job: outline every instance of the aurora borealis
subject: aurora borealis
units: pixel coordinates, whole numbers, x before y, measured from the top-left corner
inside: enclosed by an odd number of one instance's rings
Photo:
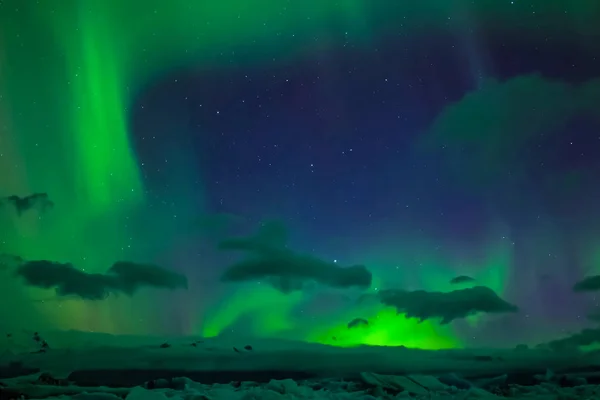
[[[541,342],[594,325],[584,317],[596,307],[594,294],[573,293],[572,286],[586,275],[600,272],[600,215],[598,211],[600,162],[600,6],[586,1],[454,1],[424,0],[410,6],[405,2],[353,0],[253,1],[66,1],[42,0],[34,4],[7,0],[0,2],[0,196],[48,193],[55,206],[49,213],[35,211],[18,216],[0,207],[0,252],[71,264],[89,273],[101,273],[120,260],[162,264],[188,277],[189,290],[180,292],[143,291],[133,297],[115,296],[99,302],[57,297],[52,291],[29,288],[8,274],[0,283],[5,329],[78,329],[114,333],[282,336],[341,345],[380,344],[428,348]],[[388,307],[356,302],[361,290],[316,288],[284,294],[264,282],[229,284],[218,279],[234,256],[215,249],[224,232],[247,234],[266,219],[281,219],[289,230],[289,247],[342,265],[366,265],[374,275],[370,292],[392,288],[448,291],[457,288],[449,281],[465,274],[521,308],[517,314],[479,316],[441,326],[437,321],[408,319]],[[348,330],[347,323],[357,317],[369,319],[369,327]],[[213,215],[231,215],[237,218],[198,224]]]

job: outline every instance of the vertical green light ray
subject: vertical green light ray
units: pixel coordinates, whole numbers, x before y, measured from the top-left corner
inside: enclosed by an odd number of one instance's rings
[[[120,212],[141,205],[144,190],[127,130],[127,112],[139,91],[153,79],[177,67],[226,68],[260,62],[288,62],[292,57],[317,47],[320,52],[339,37],[352,38],[352,42],[369,46],[380,30],[397,34],[400,24],[404,30],[424,32],[431,27],[448,27],[451,11],[460,7],[451,2],[436,0],[391,3],[360,0],[279,2],[271,0],[176,1],[57,0],[4,0],[0,5],[0,36],[3,56],[0,60],[0,96],[4,96],[0,114],[11,122],[8,129],[0,130],[0,143],[8,161],[0,165],[15,165],[18,174],[0,175],[5,190],[24,195],[31,191],[48,191],[57,205],[52,215],[40,223],[35,216],[14,221],[16,234],[9,237],[1,250],[15,252],[27,258],[44,258],[74,262],[88,270],[100,271],[123,254],[119,250],[130,233],[119,221]],[[543,16],[547,28],[562,32],[574,28],[564,20],[574,15],[582,32],[596,32],[598,6],[589,2],[558,1],[549,8],[543,0],[509,6],[495,0],[481,0],[473,14],[483,21],[517,22]],[[205,331],[215,334],[247,311],[256,315],[256,333],[274,335],[294,322],[289,313],[301,301],[271,293],[243,291],[233,296],[232,303]],[[123,306],[118,300],[92,306],[77,300],[65,302],[62,309],[29,301],[50,294],[38,291],[34,293],[20,287],[5,293],[3,299],[27,304],[62,328],[92,328],[115,332],[126,329],[113,321],[109,309]],[[425,323],[413,329],[412,322],[390,314],[387,310],[364,310],[377,328],[369,334],[354,334],[346,343],[438,345],[438,339],[453,333]],[[426,259],[415,277],[403,276],[416,288],[443,290],[460,267],[443,259]],[[502,294],[510,267],[509,256],[501,248],[477,268],[479,281]],[[315,340],[324,340],[343,331],[351,312],[314,331]],[[37,315],[32,311],[22,317],[34,321]],[[472,6],[472,0],[463,1],[463,8]],[[565,4],[570,4],[568,17],[564,17]],[[412,274],[413,265],[401,266]],[[372,265],[367,256],[356,254]],[[420,250],[425,254],[431,250],[424,246]],[[541,10],[533,17],[532,8]],[[597,48],[597,40],[588,46]],[[274,314],[272,304],[279,304]]]
[[[78,12],[77,35],[73,36],[72,31],[63,25],[56,28],[65,45],[71,82],[69,86],[72,98],[71,118],[74,142],[76,143],[75,158],[77,166],[75,179],[90,213],[103,213],[119,204],[142,201],[143,197],[143,188],[135,157],[131,148],[127,124],[127,112],[126,85],[119,42],[107,16],[100,10],[91,7]]]

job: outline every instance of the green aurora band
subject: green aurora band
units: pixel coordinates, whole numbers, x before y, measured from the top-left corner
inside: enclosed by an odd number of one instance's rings
[[[54,213],[40,222],[37,216],[0,222],[11,224],[14,229],[1,230],[2,251],[17,253],[27,258],[42,258],[79,263],[88,271],[100,271],[127,252],[123,245],[133,234],[121,223],[127,213],[144,207],[144,186],[128,130],[128,113],[138,94],[155,79],[160,79],[173,70],[192,65],[202,68],[233,68],[251,63],[284,62],[346,36],[367,46],[402,20],[407,31],[418,33],[440,25],[452,30],[452,22],[459,26],[473,13],[478,21],[502,21],[502,25],[529,18],[530,9],[518,2],[512,7],[500,6],[497,0],[480,0],[475,11],[467,0],[462,7],[455,2],[435,0],[415,2],[376,2],[365,0],[311,0],[276,2],[269,0],[184,1],[50,0],[27,2],[8,0],[0,4],[0,156],[2,195],[47,191],[58,206]],[[4,303],[9,299],[16,305],[6,312],[5,325],[16,325],[36,321],[37,326],[100,330],[108,332],[149,333],[153,327],[140,321],[152,319],[146,299],[113,299],[98,305],[70,299],[59,306],[39,300],[39,293],[3,281],[0,286]],[[372,344],[401,344],[431,348],[459,346],[460,342],[452,330],[429,322],[418,324],[386,309],[362,310],[376,331],[344,333],[347,321],[357,316],[356,309],[305,334],[304,339],[341,345]],[[296,327],[290,310],[304,300],[301,294],[286,297],[267,289],[242,289],[214,308],[205,322],[198,311],[189,333],[218,334],[244,315],[253,315],[255,334],[276,335]],[[593,31],[600,6],[588,2],[556,1],[553,7],[542,8],[549,30],[575,24],[583,35]],[[487,261],[486,275],[477,278],[502,294],[511,268],[511,249],[494,245]],[[455,266],[442,259],[422,259],[428,273],[413,283],[417,288],[444,290]],[[391,267],[363,254],[361,258],[380,269]],[[141,316],[138,322],[129,317],[134,311]],[[398,260],[408,253],[398,250]],[[562,10],[569,9],[568,22]],[[456,16],[449,25],[448,15]],[[278,305],[265,311],[265,305]]]

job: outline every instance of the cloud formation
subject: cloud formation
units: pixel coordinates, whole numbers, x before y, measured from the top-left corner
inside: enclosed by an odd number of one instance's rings
[[[187,278],[181,274],[175,273],[154,265],[120,261],[115,263],[105,274],[89,273],[79,270],[69,263],[61,263],[44,260],[24,261],[16,269],[15,274],[23,279],[27,285],[43,289],[55,289],[57,296],[75,296],[88,300],[101,300],[106,298],[112,293],[116,294],[120,293],[130,296],[142,288],[149,287],[174,290],[187,288]]]
[[[460,275],[450,280],[450,283],[453,284],[461,284],[466,283],[473,282],[476,280],[475,279],[469,276],[464,275]]]
[[[518,311],[518,307],[503,300],[492,289],[482,286],[475,287],[447,292],[429,292],[422,290],[413,291],[397,290],[385,290],[378,292],[378,297],[383,304],[395,307],[398,313],[403,313],[409,318],[417,318],[422,321],[432,319],[441,318],[441,324],[447,324],[456,319],[460,319],[478,313],[513,313]]]
[[[11,205],[19,216],[33,209],[36,209],[41,212],[44,212],[53,207],[54,207],[54,203],[49,198],[48,193],[36,193],[23,197],[13,195],[0,199],[0,205]]]
[[[588,117],[600,124],[600,78],[575,85],[561,81],[547,79],[538,74],[517,76],[505,81],[487,80],[479,90],[468,93],[458,101],[448,106],[438,115],[427,134],[423,137],[418,147],[436,153],[460,180],[485,185],[501,177],[515,179],[521,178],[518,173],[525,174],[540,166],[531,164],[531,151],[536,151],[541,143],[561,134],[570,122],[579,117]],[[552,154],[548,153],[544,157],[552,159]]]
[[[219,243],[219,249],[231,251],[241,251],[247,253],[248,257],[228,267],[220,279],[225,282],[239,282],[265,280],[272,282],[275,278],[274,288],[286,293],[301,289],[304,282],[313,281],[332,288],[348,288],[352,287],[367,288],[371,285],[372,275],[365,266],[359,265],[344,268],[332,262],[328,262],[310,255],[300,254],[286,248],[287,238],[287,231],[281,223],[277,222],[264,223],[255,236],[229,239]]]
[[[540,345],[543,347],[547,346],[553,350],[558,351],[570,350],[585,346],[589,346],[591,345],[600,343],[600,329],[583,329],[582,331],[575,333],[564,338],[559,339],[551,341],[547,343]]]
[[[578,282],[573,286],[573,291],[578,292],[585,292],[600,291],[600,275],[595,275],[593,276],[589,276]]]

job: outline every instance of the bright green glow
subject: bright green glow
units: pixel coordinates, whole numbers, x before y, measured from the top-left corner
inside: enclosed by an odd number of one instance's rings
[[[226,299],[220,306],[216,307],[203,324],[202,333],[204,337],[212,337],[225,333],[243,319],[250,320],[249,328],[244,327],[244,334],[255,335],[261,337],[279,337],[344,347],[351,347],[361,345],[398,346],[414,347],[432,349],[451,348],[460,346],[460,342],[450,326],[441,327],[437,322],[420,322],[415,319],[408,319],[403,315],[397,315],[395,309],[375,304],[355,305],[345,311],[314,318],[306,314],[295,314],[293,310],[301,310],[310,296],[298,292],[285,295],[269,287],[252,285],[240,289]],[[369,326],[351,329],[347,329],[348,322],[358,317],[369,320]]]
[[[115,201],[130,200],[142,200],[142,185],[135,159],[132,153],[127,130],[126,102],[125,97],[126,85],[123,81],[123,72],[119,57],[114,45],[115,41],[107,27],[101,24],[108,24],[97,14],[83,14],[80,26],[80,36],[73,38],[81,42],[68,49],[68,53],[76,55],[70,62],[71,85],[73,106],[71,118],[76,144],[76,160],[78,167],[76,178],[77,187],[85,191],[89,211],[101,212],[114,207]]]
[[[221,305],[211,317],[204,323],[202,328],[203,336],[208,337],[216,336],[232,325],[239,319],[243,317],[248,317],[252,319],[251,334],[262,336],[270,336],[293,330],[294,324],[290,316],[292,309],[302,301],[303,297],[302,293],[294,293],[290,295],[285,295],[266,285],[265,286],[239,289]]]
[[[403,346],[413,348],[434,349],[454,348],[462,346],[450,326],[441,327],[435,322],[428,321],[420,322],[413,318],[408,319],[402,314],[398,315],[395,309],[388,307],[377,310],[363,310],[359,307],[348,313],[334,325],[316,329],[308,336],[307,341],[344,347],[350,347],[362,345],[387,346]],[[367,314],[368,326],[347,329],[347,325],[359,312],[363,315]]]
[[[530,15],[530,7],[518,4],[509,7],[490,0],[478,2],[476,8],[467,0],[463,5],[436,0],[413,3],[381,4],[363,0],[345,0],[334,2],[307,0],[300,2],[273,3],[269,0],[256,0],[251,4],[243,0],[230,0],[219,2],[158,1],[136,2],[82,0],[62,2],[60,8],[50,1],[33,4],[30,11],[22,2],[3,2],[1,25],[6,42],[6,57],[13,66],[5,78],[13,81],[8,97],[19,97],[24,82],[47,92],[36,108],[57,111],[55,132],[45,132],[62,137],[66,168],[72,170],[70,180],[62,176],[57,187],[72,185],[86,211],[96,213],[108,210],[113,203],[129,199],[139,201],[142,197],[140,181],[127,137],[126,112],[134,94],[151,79],[174,68],[192,63],[205,67],[230,67],[251,61],[284,61],[306,49],[307,42],[320,47],[320,42],[347,36],[368,45],[379,29],[398,28],[397,20],[401,19],[404,29],[432,26],[439,22],[447,23],[447,15],[455,10],[461,15],[473,15],[483,19],[487,16],[502,17],[509,21]],[[589,4],[576,5],[565,1],[554,7],[540,7],[551,26],[564,27],[564,8],[577,19],[578,27],[589,30],[596,6]],[[29,136],[24,125],[36,125],[32,121],[14,126],[14,131],[23,137]],[[26,112],[32,105],[17,102],[18,107]],[[29,169],[40,167],[28,159]],[[43,69],[42,77],[31,77],[39,72],[39,66]],[[29,118],[40,118],[29,111]],[[24,36],[30,41],[24,44]]]
[[[595,2],[554,1],[551,8],[545,0],[518,2],[512,5],[496,0],[453,2],[438,0],[380,2],[369,0],[308,0],[285,2],[270,0],[175,1],[67,0],[59,3],[51,0],[36,1],[4,0],[0,6],[0,157],[0,194],[48,191],[59,207],[41,225],[34,214],[13,223],[17,236],[0,230],[4,250],[28,257],[75,261],[87,269],[102,271],[110,262],[122,257],[132,234],[119,219],[121,211],[137,207],[143,199],[143,189],[128,135],[127,113],[140,89],[174,68],[191,65],[201,68],[232,68],[252,62],[287,62],[293,57],[346,36],[368,46],[380,31],[396,34],[399,29],[424,30],[437,24],[447,29],[452,21],[467,27],[469,17],[511,25],[529,18],[543,18],[544,26],[557,30],[574,28],[583,34],[595,32],[599,5]],[[1,280],[2,301],[15,304],[4,317],[3,323],[36,321],[62,328],[93,329],[114,332],[147,332],[153,313],[139,312],[148,306],[126,298],[93,305],[74,300],[63,303],[33,303],[29,300],[50,297],[50,293],[30,292]],[[401,344],[432,348],[458,345],[451,332],[432,323],[416,325],[415,321],[392,315],[389,309],[355,309],[322,323],[305,336],[307,340],[330,343],[335,335],[338,345],[373,344]],[[377,283],[390,282],[432,290],[448,290],[448,279],[471,268],[479,281],[502,294],[511,266],[509,252],[501,245],[483,262],[423,257],[418,268],[402,261],[415,259],[409,251],[398,251],[394,263],[379,260],[382,255],[356,254],[352,257],[389,274],[378,276]],[[288,333],[297,323],[291,312],[305,300],[298,295],[284,296],[269,289],[243,290],[231,297],[223,308],[217,308],[202,330],[207,336],[219,333],[248,313],[254,317],[254,333],[264,336]],[[372,323],[368,331],[347,331],[344,325],[360,311]],[[127,309],[127,316],[144,314],[137,327],[121,314]],[[430,254],[434,243],[419,249],[420,254]],[[405,275],[394,276],[396,263],[400,263]],[[133,247],[133,253],[143,258],[144,253]],[[377,253],[390,255],[386,248]],[[595,40],[584,45],[597,46]]]
[[[397,314],[394,309],[375,304],[358,304],[349,306],[346,310],[310,320],[292,316],[294,310],[301,310],[306,299],[299,293],[284,295],[271,288],[254,286],[241,289],[213,310],[205,322],[203,332],[204,336],[215,336],[233,326],[244,317],[252,319],[252,334],[268,337],[272,336],[287,337],[326,344],[348,347],[360,345],[404,346],[434,349],[461,347],[462,343],[450,325],[441,326],[437,320],[423,322]],[[478,284],[490,287],[500,295],[504,295],[512,269],[513,245],[507,238],[489,245],[483,257],[458,259],[443,253],[431,251],[437,246],[424,240],[417,246],[413,244],[390,252],[391,245],[384,249],[377,248],[372,255],[356,255],[374,271],[372,291],[389,288],[422,289],[432,291],[448,291],[465,287],[450,284],[450,280],[460,274],[472,276]],[[355,318],[366,318],[369,322],[368,327],[348,329],[346,324]],[[466,319],[474,327],[483,321],[483,316],[476,315]],[[295,325],[297,332],[290,332]]]
[[[129,101],[129,72],[125,67],[127,60],[123,55],[119,31],[115,29],[113,19],[108,9],[97,8],[92,2],[83,2],[57,8],[43,5],[36,7],[30,18],[27,34],[34,47],[34,52],[19,53],[19,49],[13,47],[14,68],[9,72],[15,83],[8,94],[16,97],[15,103],[20,108],[26,106],[19,102],[19,92],[23,90],[24,82],[31,81],[33,71],[23,68],[23,64],[44,62],[41,76],[35,77],[47,92],[48,109],[55,110],[54,124],[50,125],[45,121],[46,130],[60,138],[60,143],[52,146],[46,145],[45,149],[55,157],[60,154],[63,165],[60,172],[60,183],[44,181],[44,186],[57,200],[80,213],[83,220],[89,217],[97,217],[139,203],[143,198],[143,189],[136,161],[131,148],[127,126],[127,117]],[[24,146],[40,139],[31,127],[21,125],[15,128],[20,134],[27,137]],[[39,165],[26,157],[26,167],[33,172],[33,176],[47,175],[53,171],[38,172]],[[42,49],[34,42],[44,37],[50,49]],[[29,118],[46,119],[46,115],[33,115]],[[39,89],[34,82],[26,88]],[[33,178],[32,186],[42,186]],[[54,104],[56,99],[61,99],[60,104]]]

